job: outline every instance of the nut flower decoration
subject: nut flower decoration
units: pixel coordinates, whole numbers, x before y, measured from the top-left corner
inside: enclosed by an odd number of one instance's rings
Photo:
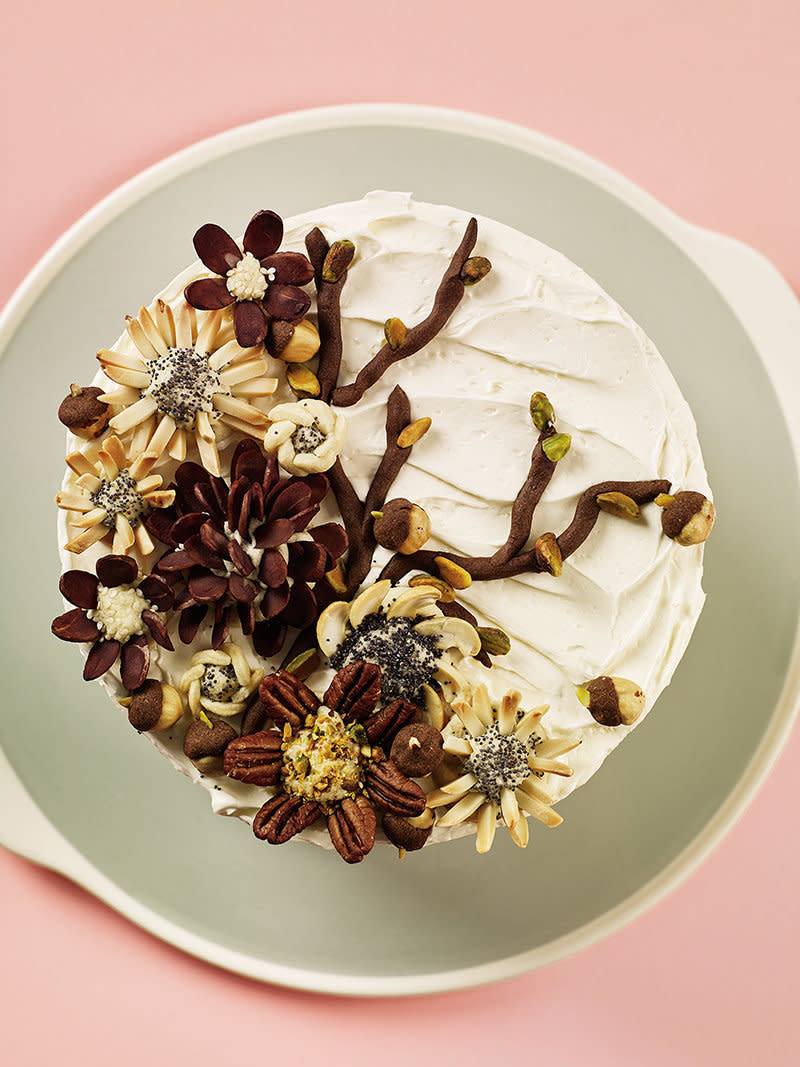
[[[54,635],[67,642],[93,642],[82,673],[85,680],[96,679],[108,671],[120,657],[122,684],[130,691],[136,690],[146,679],[150,663],[150,652],[146,631],[167,651],[174,650],[163,619],[156,613],[168,611],[173,605],[174,597],[171,588],[162,577],[151,575],[138,582],[138,567],[135,559],[122,555],[106,555],[97,561],[94,575],[84,570],[71,570],[62,574],[59,585],[62,595],[76,607],[56,618],[51,628]]]
[[[264,437],[264,446],[267,452],[276,453],[281,467],[291,474],[300,476],[329,470],[336,461],[344,445],[347,425],[345,417],[323,401],[307,398],[299,401],[277,405],[269,413],[271,424]]]
[[[79,554],[99,540],[111,541],[112,552],[126,555],[135,545],[145,557],[153,551],[154,545],[143,521],[154,508],[163,508],[173,504],[175,492],[161,488],[164,480],[158,475],[148,474],[152,462],[141,455],[134,460],[128,448],[114,435],[105,438],[97,452],[74,452],[65,461],[77,478],[68,487],[57,494],[56,502],[59,507],[73,513],[67,521],[74,528],[72,538],[65,546],[68,551]]]
[[[127,318],[127,332],[137,351],[132,354],[103,348],[97,355],[104,373],[121,387],[102,395],[99,399],[122,409],[110,420],[110,427],[119,437],[131,433],[129,452],[154,466],[166,454],[179,463],[186,458],[189,441],[195,442],[203,466],[213,474],[220,475],[215,426],[219,424],[243,434],[261,439],[268,421],[264,412],[252,401],[273,394],[278,379],[264,376],[267,368],[263,345],[241,348],[220,310],[198,318],[193,308],[182,302],[175,310],[159,298],[152,311],[143,307],[136,318]]]
[[[319,819],[326,818],[331,841],[346,863],[362,861],[374,846],[378,810],[408,818],[420,817],[427,806],[422,788],[404,774],[384,752],[401,726],[406,725],[418,709],[401,698],[381,707],[381,672],[378,666],[358,660],[336,673],[322,700],[293,675],[283,670],[262,680],[258,694],[269,716],[279,727],[236,738],[225,749],[224,768],[229,777],[252,784],[278,787],[278,791],[258,810],[253,823],[254,836],[274,844],[284,843]]]
[[[526,816],[530,815],[551,828],[564,820],[550,807],[553,798],[538,782],[544,774],[571,776],[572,768],[554,758],[575,748],[581,742],[577,738],[543,741],[533,733],[547,709],[547,705],[519,714],[520,694],[512,690],[505,694],[498,708],[493,706],[485,686],[479,685],[473,690],[469,702],[463,700],[452,703],[453,717],[442,732],[444,753],[464,759],[462,774],[427,795],[428,808],[448,808],[437,820],[437,827],[454,827],[473,817],[477,820],[476,850],[480,853],[490,851],[500,817],[517,845],[527,847],[529,834]]]
[[[265,340],[269,318],[292,322],[301,319],[310,306],[310,297],[298,287],[311,281],[315,272],[305,255],[294,252],[278,253],[284,230],[282,219],[273,211],[260,211],[253,216],[244,234],[242,250],[224,229],[213,223],[204,224],[194,235],[194,247],[203,264],[219,277],[198,279],[187,286],[184,295],[190,305],[201,310],[217,310],[234,305],[233,319],[236,338],[244,348],[260,344]]]
[[[213,725],[207,713],[223,717],[233,716],[244,711],[249,698],[263,678],[263,669],[251,670],[242,650],[233,642],[225,642],[221,649],[210,649],[200,650],[192,656],[190,669],[184,674],[180,682],[179,690],[187,694],[190,711],[195,718],[204,720],[209,729]]]
[[[333,669],[340,669],[357,660],[365,660],[378,665],[382,672],[382,694],[385,700],[401,697],[414,701],[436,702],[438,698],[431,686],[432,681],[458,692],[467,686],[455,663],[461,656],[477,656],[482,645],[477,630],[465,620],[445,616],[436,604],[442,593],[435,586],[395,587],[386,579],[365,588],[352,602],[335,601],[323,611],[316,625],[320,650],[328,656]]]
[[[213,617],[212,648],[220,648],[228,637],[231,619],[237,614],[244,634],[252,637],[255,650],[264,658],[277,654],[283,646],[288,626],[302,628],[314,622],[319,611],[313,588],[348,546],[344,529],[334,522],[307,529],[327,491],[327,481],[321,474],[302,479],[280,477],[276,460],[265,456],[253,440],[240,441],[232,457],[230,481],[213,477],[195,463],[182,463],[175,472],[176,501],[172,508],[150,514],[147,528],[172,549],[158,561],[154,571],[180,586],[175,605],[180,612],[179,635],[184,644],[192,642],[210,610]]]

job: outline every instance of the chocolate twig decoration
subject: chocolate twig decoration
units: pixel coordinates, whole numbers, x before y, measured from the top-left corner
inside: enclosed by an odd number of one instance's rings
[[[342,516],[349,541],[346,576],[347,598],[353,595],[369,572],[377,542],[373,530],[374,525],[372,513],[382,507],[392,485],[411,452],[411,447],[402,448],[398,444],[398,436],[410,421],[410,402],[403,389],[397,385],[387,400],[386,433],[386,450],[376,471],[364,502],[360,501],[340,461],[327,473]]]
[[[445,325],[462,298],[466,282],[462,276],[463,269],[476,243],[478,230],[476,218],[472,218],[468,224],[464,235],[443,276],[436,293],[431,311],[423,321],[410,328],[399,343],[393,345],[387,340],[380,350],[361,370],[353,383],[335,388],[331,395],[331,404],[343,407],[354,405],[371,386],[375,384],[392,365],[416,353],[431,341]]]
[[[438,573],[436,558],[444,558],[467,571],[473,580],[486,581],[511,577],[525,572],[538,573],[547,569],[537,557],[535,548],[498,562],[496,556],[472,557],[446,552],[421,550],[409,556],[394,555],[383,570],[380,576],[396,582],[412,570],[421,570],[433,575]],[[591,533],[601,509],[597,502],[598,495],[614,492],[624,494],[640,505],[652,502],[660,494],[668,493],[671,483],[666,480],[648,480],[639,482],[609,481],[596,484],[585,491],[580,497],[571,523],[556,540],[562,559],[574,553]]]
[[[324,265],[330,250],[328,242],[319,228],[314,228],[304,239],[309,258],[314,270],[314,277],[317,296],[317,325],[320,338],[317,375],[320,385],[320,399],[328,402],[337,382],[341,363],[343,346],[341,328],[340,302],[341,292],[347,277],[346,267],[336,276],[336,280],[327,280],[324,276]]]

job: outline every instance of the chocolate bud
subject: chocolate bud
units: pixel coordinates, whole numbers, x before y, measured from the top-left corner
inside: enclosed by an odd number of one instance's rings
[[[384,814],[382,821],[382,828],[388,840],[399,849],[406,852],[420,850],[427,841],[432,831],[433,825],[433,813],[426,809],[421,816],[414,819],[408,819],[388,812]]]
[[[403,727],[395,736],[390,753],[390,758],[405,775],[412,778],[420,778],[432,773],[439,765],[443,758],[442,736],[439,730],[424,722],[419,722]]]
[[[60,404],[58,411],[58,419],[77,436],[89,439],[98,437],[107,427],[109,419],[109,405],[97,399],[103,394],[104,390],[96,386],[82,387],[72,383],[69,393]]]
[[[636,722],[645,706],[645,697],[642,689],[636,683],[624,678],[608,676],[600,676],[585,683],[575,691],[578,698],[588,709],[593,718],[601,725],[611,727],[622,725],[629,726]]]
[[[138,732],[158,732],[173,726],[184,714],[184,708],[180,695],[173,687],[160,682],[155,679],[149,679],[133,694],[119,702],[128,708],[128,720]]]
[[[387,502],[379,512],[373,512],[374,523],[373,530],[377,543],[391,551],[407,555],[414,553],[427,541],[430,535],[430,521],[426,512],[420,507],[404,498],[396,498]]]
[[[183,749],[184,753],[201,773],[208,776],[214,776],[223,774],[223,756],[226,748],[237,736],[236,730],[226,720],[214,718],[210,729],[204,722],[196,720],[190,725],[184,738]]]
[[[709,499],[699,492],[683,491],[674,495],[665,506],[661,516],[662,529],[665,534],[682,546],[690,546],[705,542],[710,534],[715,520],[715,508]]]

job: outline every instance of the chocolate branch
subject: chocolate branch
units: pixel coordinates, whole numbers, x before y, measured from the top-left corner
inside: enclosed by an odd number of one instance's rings
[[[435,575],[440,572],[436,562],[437,557],[446,559],[467,571],[473,580],[486,581],[510,577],[526,572],[539,573],[546,569],[537,556],[535,549],[514,555],[499,563],[495,556],[471,557],[451,553],[423,550],[408,556],[394,555],[383,570],[381,576],[396,582],[412,570],[419,570]],[[585,491],[580,497],[571,523],[556,540],[563,560],[574,553],[591,533],[601,509],[597,502],[598,495],[614,492],[624,494],[640,505],[652,502],[660,494],[669,492],[670,482],[665,480],[649,480],[636,482],[610,481],[596,484]]]
[[[346,407],[355,404],[371,386],[375,384],[392,365],[416,353],[431,341],[445,325],[463,297],[465,282],[462,272],[477,239],[477,222],[473,217],[468,224],[465,233],[444,274],[436,293],[431,311],[423,321],[410,328],[399,343],[392,344],[388,339],[379,352],[361,369],[353,383],[335,388],[331,395],[331,403],[336,406]]]
[[[339,270],[334,269],[341,264],[328,264],[329,270],[324,269],[332,249],[319,228],[314,228],[304,239],[309,258],[314,270],[314,276],[317,295],[317,325],[320,338],[317,375],[320,385],[320,399],[328,402],[337,382],[341,363],[343,347],[341,328],[340,303],[341,293],[347,277],[347,266]],[[348,251],[353,247],[348,243],[340,242],[339,246]]]

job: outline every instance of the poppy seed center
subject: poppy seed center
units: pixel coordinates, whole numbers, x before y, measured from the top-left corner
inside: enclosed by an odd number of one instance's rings
[[[210,365],[206,353],[200,353],[194,348],[169,348],[166,353],[147,363],[147,369],[150,376],[150,384],[142,395],[150,395],[158,406],[160,412],[173,418],[179,426],[193,427],[199,411],[213,412],[213,395],[227,391],[222,388],[219,375]]]

